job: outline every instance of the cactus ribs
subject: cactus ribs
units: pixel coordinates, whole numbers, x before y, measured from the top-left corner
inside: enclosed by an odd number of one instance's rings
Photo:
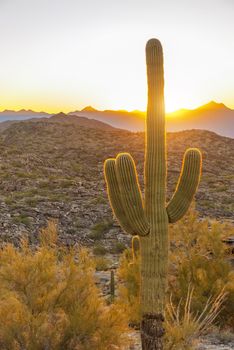
[[[198,185],[201,171],[201,152],[197,149],[189,149],[185,152],[182,169],[176,190],[170,201],[166,205],[166,158],[165,125],[164,88],[163,53],[161,43],[156,39],[150,39],[146,46],[146,56],[148,87],[148,100],[146,124],[145,171],[145,197],[143,201],[134,161],[129,153],[121,153],[114,159],[106,159],[104,166],[104,170],[109,199],[114,213],[124,231],[132,235],[138,235],[140,242],[141,266],[141,299],[142,321],[141,325],[142,345],[142,350],[163,350],[163,344],[162,337],[164,333],[163,324],[163,319],[167,281],[168,249],[168,224],[178,221],[188,210]]]

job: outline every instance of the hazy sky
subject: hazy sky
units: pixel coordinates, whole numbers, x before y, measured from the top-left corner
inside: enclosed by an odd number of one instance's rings
[[[52,112],[69,111],[91,105],[100,109],[145,109],[146,103],[145,50],[146,40],[154,36],[160,39],[164,47],[166,108],[170,111],[183,107],[192,108],[212,100],[222,102],[234,109],[234,0],[85,0],[0,0],[0,33],[1,39],[0,68],[0,110],[9,109],[31,108],[35,110],[46,110]]]

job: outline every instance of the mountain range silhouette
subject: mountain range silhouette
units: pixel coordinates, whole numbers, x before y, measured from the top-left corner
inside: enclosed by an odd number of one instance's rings
[[[234,111],[226,106],[222,103],[218,103],[214,101],[210,101],[210,102],[195,109],[181,109],[167,114],[166,123],[167,131],[176,131],[196,129],[207,130],[217,133],[223,136],[234,137]],[[145,127],[145,112],[135,110],[130,112],[123,110],[107,110],[101,111],[96,109],[91,106],[87,106],[81,110],[76,110],[66,114],[63,113],[63,120],[65,120],[66,116],[84,117],[100,121],[116,128],[137,132],[138,131],[143,131]],[[21,120],[32,118],[50,117],[53,115],[45,112],[37,112],[23,109],[19,111],[6,110],[0,113],[0,121]]]

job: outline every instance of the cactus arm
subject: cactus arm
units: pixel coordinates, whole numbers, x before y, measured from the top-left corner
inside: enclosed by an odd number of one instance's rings
[[[117,178],[121,196],[122,203],[123,207],[128,219],[136,233],[141,236],[146,236],[149,232],[149,224],[147,220],[144,212],[142,199],[141,194],[140,186],[139,186],[137,174],[134,161],[130,154],[126,153],[122,153],[117,156],[116,161],[116,166]]]
[[[104,173],[107,186],[107,190],[109,201],[111,205],[114,214],[120,225],[125,232],[130,234],[132,235],[136,234],[131,225],[124,211],[121,199],[121,197],[118,183],[117,178],[115,167],[115,159],[107,159],[104,164]]]
[[[180,176],[175,193],[166,208],[169,220],[170,223],[174,223],[184,216],[188,209],[192,201],[199,183],[201,171],[201,152],[197,149],[188,149],[185,153],[183,161],[183,164]]]

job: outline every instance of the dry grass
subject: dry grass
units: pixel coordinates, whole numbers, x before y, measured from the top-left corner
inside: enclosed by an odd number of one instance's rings
[[[174,305],[171,297],[166,308],[166,350],[188,350],[193,349],[196,341],[199,337],[207,333],[213,325],[222,308],[223,303],[226,297],[226,292],[222,291],[215,297],[209,297],[202,312],[198,312],[194,313],[191,308],[194,290],[191,286],[189,286],[185,302],[181,299],[177,306]]]

